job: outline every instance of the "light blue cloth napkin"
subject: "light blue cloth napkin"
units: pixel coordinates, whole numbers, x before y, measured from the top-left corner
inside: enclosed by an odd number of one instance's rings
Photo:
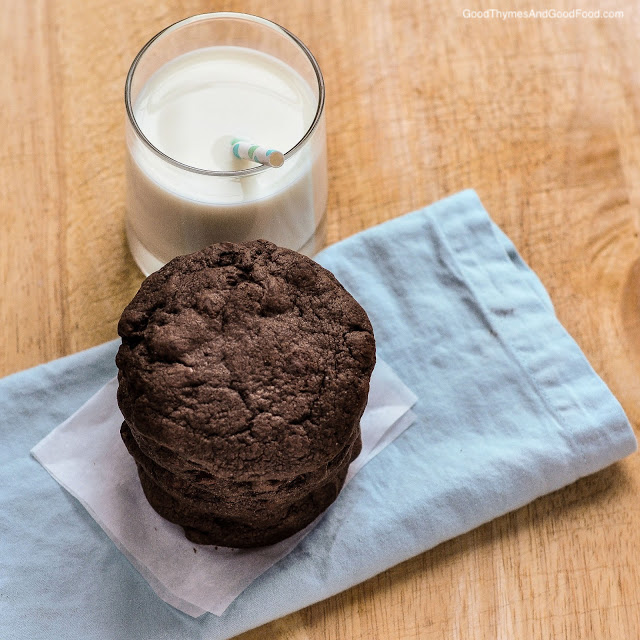
[[[0,636],[3,640],[114,639],[139,640],[224,639],[335,594],[391,566],[608,465],[636,450],[636,442],[623,410],[558,321],[544,288],[501,231],[491,221],[474,192],[466,191],[421,210],[366,231],[326,249],[317,260],[333,271],[368,311],[375,329],[379,353],[418,396],[416,423],[375,458],[354,479],[318,526],[294,551],[255,581],[219,618],[209,613],[195,620],[166,605],[119,552],[83,507],[66,493],[28,453],[31,448],[114,375],[115,342],[0,380]]]

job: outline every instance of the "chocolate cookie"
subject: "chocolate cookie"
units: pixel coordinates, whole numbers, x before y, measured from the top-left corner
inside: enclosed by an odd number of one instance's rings
[[[246,502],[246,498],[271,504],[275,501],[294,501],[324,483],[337,468],[357,457],[361,449],[361,440],[359,430],[354,430],[353,436],[339,453],[326,464],[314,471],[283,480],[235,482],[219,478],[202,469],[193,472],[186,464],[184,470],[178,466],[178,459],[171,459],[171,465],[165,464],[165,454],[158,456],[158,450],[150,450],[140,445],[140,434],[134,435],[125,421],[121,428],[121,436],[130,454],[142,468],[168,492],[177,498],[192,499],[197,501],[206,500],[218,503],[225,501],[230,508],[237,502]]]
[[[137,462],[145,491],[152,505],[163,515],[189,529],[191,539],[207,540],[212,544],[251,546],[270,543],[305,526],[336,498],[349,463],[359,450],[359,421],[366,403],[370,377],[376,357],[373,333],[366,313],[330,272],[306,257],[262,240],[243,244],[221,243],[187,256],[180,256],[146,279],[122,315],[118,328],[122,341],[116,360],[119,370],[118,401],[125,420],[122,436]],[[260,506],[260,524],[245,518]],[[272,506],[272,522],[267,519],[269,500]]]
[[[139,470],[139,475],[145,495],[156,511],[166,519],[182,526],[188,539],[198,544],[214,544],[220,546],[240,548],[270,545],[280,541],[296,533],[312,522],[319,515],[336,499],[343,484],[348,470],[345,466],[340,473],[299,501],[288,506],[284,513],[278,513],[277,517],[266,521],[257,517],[240,518],[220,517],[209,513],[203,514],[184,508],[183,504],[168,494],[145,473]]]

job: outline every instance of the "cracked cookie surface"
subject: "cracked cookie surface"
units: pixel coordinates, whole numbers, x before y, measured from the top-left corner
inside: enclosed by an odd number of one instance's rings
[[[233,476],[236,480],[278,478],[308,471],[337,455],[364,410],[375,353],[372,328],[365,311],[326,269],[304,256],[263,241],[242,244],[222,243],[191,255],[179,257],[148,278],[120,318],[118,329],[123,341],[116,360],[120,371],[119,404],[127,422],[144,436],[206,466],[218,475]]]

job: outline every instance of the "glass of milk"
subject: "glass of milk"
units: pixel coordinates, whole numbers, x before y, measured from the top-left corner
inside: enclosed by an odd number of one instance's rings
[[[214,242],[265,239],[311,256],[323,247],[326,235],[327,173],[323,78],[317,62],[303,43],[282,27],[259,17],[236,13],[212,13],[192,17],[172,25],[151,39],[134,59],[125,85],[127,162],[127,196],[126,229],[131,253],[144,274],[152,273],[175,256],[195,251]],[[284,153],[284,163],[279,169],[233,156],[231,140],[241,138]]]

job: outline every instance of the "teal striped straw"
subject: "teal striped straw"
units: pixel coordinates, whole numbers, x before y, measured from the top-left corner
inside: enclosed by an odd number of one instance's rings
[[[247,159],[259,163],[273,167],[281,167],[284,162],[284,154],[277,150],[266,148],[241,138],[232,138],[231,143],[233,155],[240,159]]]

